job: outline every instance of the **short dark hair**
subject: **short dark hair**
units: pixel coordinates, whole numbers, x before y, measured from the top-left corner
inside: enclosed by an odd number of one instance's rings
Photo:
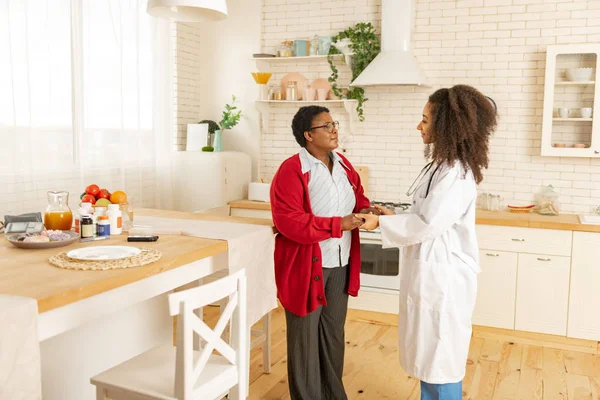
[[[293,119],[291,127],[292,127],[293,134],[298,144],[302,147],[306,147],[306,139],[304,136],[304,132],[310,130],[313,120],[317,115],[325,112],[328,113],[330,112],[328,108],[321,106],[312,105],[310,106],[304,106],[299,109],[295,115]]]

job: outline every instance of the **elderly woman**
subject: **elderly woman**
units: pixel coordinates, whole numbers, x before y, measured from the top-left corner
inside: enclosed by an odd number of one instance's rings
[[[283,161],[271,184],[271,203],[273,220],[278,232],[275,248],[275,275],[279,298],[286,312],[289,391],[292,400],[347,399],[342,381],[345,342],[344,329],[349,295],[356,296],[358,292],[361,260],[358,229],[365,222],[358,213],[379,212],[369,208],[370,202],[365,196],[358,173],[344,156],[334,151],[338,146],[338,122],[333,121],[328,109],[320,106],[307,106],[300,109],[292,120],[293,135],[301,148],[299,153]]]

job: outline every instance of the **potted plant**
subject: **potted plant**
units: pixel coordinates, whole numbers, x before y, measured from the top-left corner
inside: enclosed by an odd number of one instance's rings
[[[212,146],[211,134],[212,135],[216,134],[215,133],[219,128],[219,126],[215,121],[211,120],[203,120],[198,123],[201,124],[207,124],[208,126],[208,130],[206,146],[202,147],[202,151],[213,151]],[[207,149],[210,148],[210,150]]]
[[[340,73],[334,64],[332,55],[337,54],[347,54],[347,47],[352,53],[350,66],[352,73],[352,81],[357,78],[360,74],[379,53],[381,49],[380,42],[371,23],[357,23],[356,25],[338,33],[332,40],[332,45],[329,50],[328,59],[331,71],[331,74],[328,80],[332,85],[332,90],[336,96],[342,96],[342,90],[337,85],[337,80]],[[352,87],[347,90],[347,99],[354,99],[358,101],[357,108],[358,117],[360,121],[364,121],[363,108],[363,103],[369,99],[365,97],[365,92],[364,88]],[[341,50],[335,47],[337,45]]]
[[[214,150],[218,152],[223,151],[222,144],[222,131],[232,128],[238,124],[242,114],[241,110],[237,111],[236,112],[237,108],[234,104],[236,103],[236,98],[233,94],[231,104],[226,104],[222,115],[222,119],[219,124],[220,129],[216,129],[215,133]]]

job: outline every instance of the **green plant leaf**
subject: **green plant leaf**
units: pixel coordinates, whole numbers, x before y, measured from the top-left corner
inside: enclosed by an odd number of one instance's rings
[[[352,81],[358,77],[374,58],[378,55],[381,50],[381,46],[376,34],[375,29],[371,23],[367,23],[361,22],[339,33],[331,39],[333,43],[346,38],[350,39],[351,42],[349,46],[353,53],[352,60]],[[331,70],[331,74],[328,80],[332,85],[332,90],[336,96],[341,96],[342,91],[337,84],[339,73],[333,62],[333,54],[341,54],[332,44],[328,56],[328,61]],[[363,88],[350,88],[347,95],[348,99],[354,99],[358,101],[357,108],[358,117],[360,121],[364,121],[363,108],[363,103],[369,99],[365,97],[365,92]]]
[[[222,119],[220,125],[221,129],[224,130],[230,129],[237,125],[239,122],[242,114],[241,110],[236,112],[237,106],[234,106],[236,99],[235,95],[232,95],[232,104],[226,104],[222,115]]]

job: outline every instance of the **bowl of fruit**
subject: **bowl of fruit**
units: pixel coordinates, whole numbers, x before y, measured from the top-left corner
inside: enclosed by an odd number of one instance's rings
[[[121,204],[128,202],[127,195],[125,192],[118,190],[111,193],[111,192],[106,189],[101,189],[97,184],[93,184],[86,187],[84,192],[80,196],[81,203],[91,203],[93,207],[106,207],[111,204]]]

